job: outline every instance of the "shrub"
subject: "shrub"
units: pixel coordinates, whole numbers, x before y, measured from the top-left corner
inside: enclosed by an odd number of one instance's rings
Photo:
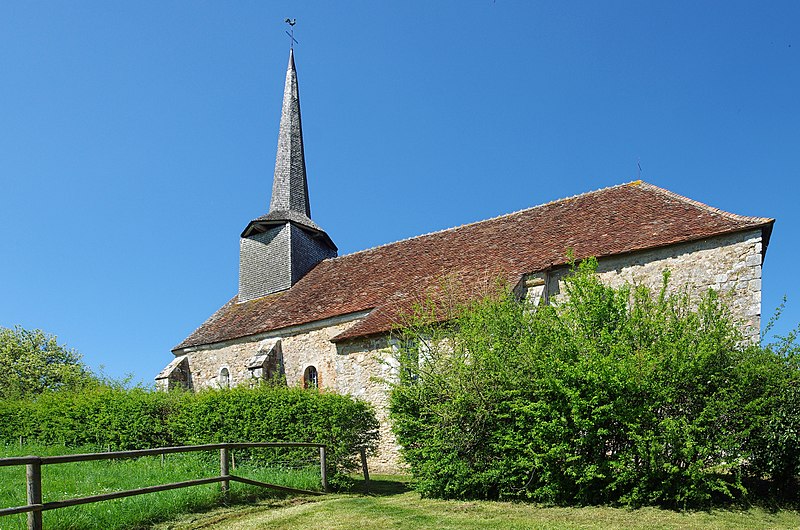
[[[171,404],[179,395],[151,392],[141,388],[125,389],[95,383],[79,391],[64,391],[46,392],[35,398],[0,401],[0,416],[3,426],[0,436],[7,442],[20,437],[40,444],[69,446],[92,445],[112,450],[123,450],[156,447],[169,444],[173,439],[164,420]]]
[[[746,492],[741,479],[745,473],[786,482],[798,472],[798,371],[797,355],[746,344],[713,290],[693,305],[685,294],[668,294],[666,277],[658,294],[640,286],[607,287],[597,279],[594,260],[587,260],[566,279],[566,297],[556,305],[533,308],[517,301],[509,291],[465,306],[449,327],[437,325],[436,311],[422,306],[403,331],[400,343],[408,346],[398,354],[402,377],[393,388],[390,405],[395,431],[422,495],[455,498],[515,498],[557,503],[626,503],[680,507],[708,505],[716,499],[735,498]]]
[[[90,445],[109,450],[123,450],[223,442],[313,442],[327,444],[330,483],[334,486],[343,483],[347,472],[356,468],[356,454],[359,447],[374,448],[377,437],[377,421],[369,404],[342,395],[270,386],[203,391],[196,393],[177,391],[167,393],[97,384],[80,391],[46,392],[33,399],[0,400],[0,440],[13,444],[21,437],[30,442],[71,447]],[[306,449],[280,450],[280,458],[286,463],[317,458]],[[237,450],[237,458],[248,458],[248,452]],[[262,461],[271,456],[255,450],[252,455],[261,455]]]
[[[800,473],[800,347],[796,344],[797,329],[785,337],[780,337],[777,342],[755,351],[738,368],[741,373],[738,382],[738,398],[742,407],[741,416],[746,419],[740,426],[739,436],[747,456],[742,469],[748,474],[755,477],[765,476],[771,478],[776,488],[785,493],[788,487],[794,486],[794,480]]]
[[[356,459],[358,447],[375,448],[378,424],[370,405],[343,395],[269,385],[264,385],[255,389],[239,388],[206,391],[185,395],[169,417],[170,430],[179,443],[186,444],[244,441],[259,442],[292,441],[323,443],[327,445],[327,459],[333,485],[343,482],[346,474],[359,466]],[[284,460],[301,460],[308,457],[310,451],[305,448],[292,451],[280,450],[280,458]],[[270,457],[261,450],[252,450],[252,457],[264,459]]]

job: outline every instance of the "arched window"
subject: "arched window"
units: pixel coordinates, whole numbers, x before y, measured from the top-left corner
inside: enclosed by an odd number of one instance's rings
[[[310,366],[305,369],[303,380],[303,388],[318,388],[318,375],[317,370],[314,366]]]
[[[228,368],[224,367],[220,370],[218,381],[220,388],[230,388],[230,374]]]

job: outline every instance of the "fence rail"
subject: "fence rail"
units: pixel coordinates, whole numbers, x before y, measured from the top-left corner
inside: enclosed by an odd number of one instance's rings
[[[219,482],[223,493],[228,493],[230,481],[288,492],[312,495],[321,495],[329,491],[326,467],[326,444],[293,442],[281,443],[225,443],[171,447],[126,451],[50,456],[33,456],[0,458],[0,467],[26,465],[27,505],[0,509],[0,516],[28,513],[28,530],[42,530],[42,511],[169,490]],[[220,450],[220,476],[172,483],[51,502],[43,502],[42,495],[41,468],[43,465],[100,460],[108,460],[177,453],[182,453]],[[261,482],[230,474],[230,450],[248,448],[267,448],[270,447],[319,447],[322,492],[298,489]],[[362,464],[367,478],[365,453],[361,450]]]

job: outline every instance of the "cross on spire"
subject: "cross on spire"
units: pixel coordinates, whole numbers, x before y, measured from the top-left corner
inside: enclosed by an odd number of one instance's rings
[[[293,45],[296,43],[300,43],[294,38],[293,34],[293,30],[294,26],[296,23],[296,19],[292,19],[286,18],[285,21],[290,27],[290,31],[286,31],[286,35],[290,36],[290,50],[293,50]]]

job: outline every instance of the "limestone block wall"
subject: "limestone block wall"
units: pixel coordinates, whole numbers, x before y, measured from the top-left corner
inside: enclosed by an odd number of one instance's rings
[[[398,366],[386,337],[350,341],[338,345],[338,354],[336,360],[337,382],[337,390],[369,402],[374,406],[377,418],[380,423],[380,438],[377,452],[369,457],[369,468],[377,473],[388,473],[395,472],[403,468],[399,453],[400,448],[391,429],[389,419],[389,382],[395,380],[398,374]]]
[[[320,388],[336,388],[336,345],[329,340],[358,322],[353,320],[347,322],[330,325],[313,329],[307,329],[283,336],[279,335],[271,335],[260,340],[245,339],[238,341],[229,341],[207,346],[193,351],[184,352],[187,356],[194,389],[211,388],[219,388],[219,371],[224,367],[229,369],[231,387],[252,382],[251,372],[247,368],[247,361],[259,353],[262,346],[269,344],[268,340],[280,336],[285,371],[287,383],[291,386],[301,385],[305,369],[312,365],[317,369]]]
[[[755,341],[759,340],[760,332],[761,304],[762,235],[760,230],[752,230],[669,247],[607,258],[598,260],[598,272],[604,283],[617,287],[625,283],[645,285],[655,290],[660,289],[664,270],[670,270],[670,285],[672,289],[688,289],[690,296],[698,298],[710,288],[717,290],[728,305],[746,337]],[[547,275],[547,290],[551,299],[556,301],[564,292],[563,279],[569,269],[561,268]],[[537,296],[532,285],[528,290],[530,295]],[[531,274],[531,279],[543,276]],[[528,280],[528,284],[539,283]]]

